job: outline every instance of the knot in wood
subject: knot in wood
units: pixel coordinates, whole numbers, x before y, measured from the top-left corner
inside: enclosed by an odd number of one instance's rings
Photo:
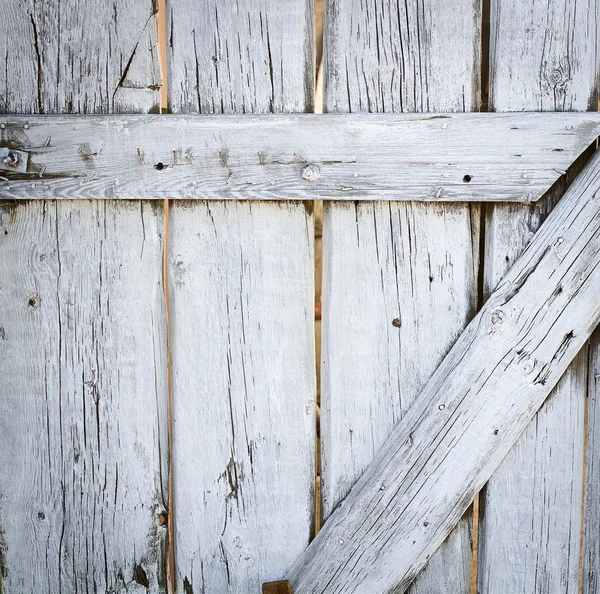
[[[534,371],[536,364],[536,360],[530,357],[527,357],[522,363],[522,370],[524,374],[524,375],[528,375],[532,373]]]
[[[308,164],[303,168],[302,173],[302,178],[307,181],[314,181],[320,177],[320,169],[318,165],[314,164]]]
[[[497,326],[501,325],[504,321],[506,317],[506,313],[501,308],[497,308],[491,311],[490,318],[490,322],[492,326]]]

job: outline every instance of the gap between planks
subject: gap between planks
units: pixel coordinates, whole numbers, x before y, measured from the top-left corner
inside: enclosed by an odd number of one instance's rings
[[[171,343],[171,317],[169,277],[168,270],[169,238],[169,225],[170,203],[169,199],[164,199],[163,204],[164,217],[162,267],[167,336],[167,354],[166,358],[167,392],[168,482],[167,537],[167,594],[175,594],[176,589],[175,578],[175,548],[173,480],[173,427]],[[156,8],[157,36],[161,81],[160,96],[160,114],[168,113],[168,91],[167,40],[167,23],[166,0],[157,0]]]

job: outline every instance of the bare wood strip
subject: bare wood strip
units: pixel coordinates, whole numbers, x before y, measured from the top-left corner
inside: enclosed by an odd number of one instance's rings
[[[36,117],[8,116],[0,119],[0,178],[0,199],[59,198],[176,199],[355,200],[493,201],[536,202],[600,134],[600,116],[591,114],[450,114],[438,115],[332,115],[240,116],[187,117],[183,116]]]
[[[166,492],[166,333],[161,275],[162,210],[146,202],[79,201],[60,203],[40,200],[34,203],[3,204],[0,210],[0,450],[0,590],[5,594],[25,592],[161,592],[165,585],[164,561]],[[4,63],[0,75],[0,111],[26,113],[96,113],[156,111],[160,81],[156,57],[156,24],[152,0],[89,1],[66,5],[58,0],[0,5],[0,54]],[[11,134],[9,126],[1,131],[3,141]],[[13,116],[1,116],[2,121],[13,121]]]
[[[310,542],[314,518],[316,388],[314,362],[313,215],[302,202],[251,202],[246,199],[266,197],[243,180],[236,163],[241,157],[260,178],[269,169],[264,188],[270,188],[279,168],[301,181],[302,162],[287,145],[296,118],[212,116],[165,118],[173,133],[163,131],[165,152],[155,152],[151,144],[140,143],[146,166],[133,159],[136,174],[147,170],[161,184],[180,186],[176,193],[162,192],[171,197],[236,198],[245,202],[219,200],[172,203],[169,266],[171,276],[176,556],[176,586],[178,592],[259,593],[262,583],[282,578]],[[174,113],[231,114],[304,111],[310,108],[313,87],[312,0],[248,0],[240,3],[211,0],[169,0],[169,102]],[[290,165],[262,165],[275,157],[254,143],[268,135],[284,122],[280,158]],[[206,185],[214,173],[223,193]],[[191,141],[196,129],[210,130],[209,134]],[[231,134],[218,122],[232,122]],[[155,158],[169,167],[155,170]],[[238,140],[251,143],[238,152]]]
[[[507,592],[529,592],[539,594],[576,594],[579,590],[579,573],[582,485],[584,454],[584,413],[587,376],[587,355],[585,350],[575,361],[482,492],[481,499],[479,590],[482,594],[503,594]],[[535,2],[519,1],[511,5],[493,0],[491,6],[490,107],[497,111],[597,111],[599,21],[595,1],[558,0],[543,6]],[[534,206],[494,204],[486,207],[486,251],[484,263],[485,295],[489,295],[506,271],[521,254],[561,196],[581,164],[577,162],[567,177]]]
[[[432,156],[444,143],[444,135],[460,121],[488,121],[476,116],[459,114],[441,118],[434,115],[407,115],[367,116],[389,122],[395,128],[400,121],[412,123],[395,137],[399,143],[416,133],[414,146],[379,146],[380,131],[372,130],[373,147],[359,152],[360,159],[369,152],[383,162],[390,158],[391,170],[371,177],[378,187],[366,195],[377,202],[334,202],[325,204],[324,235],[324,292],[322,388],[322,471],[323,515],[327,518],[360,476],[399,420],[403,417],[476,310],[479,251],[480,206],[476,204],[420,204],[414,201],[424,199],[433,201],[496,199],[497,194],[471,186],[485,179],[442,147],[440,164],[431,169]],[[480,3],[469,0],[370,2],[365,1],[328,2],[325,35],[325,108],[331,112],[468,112],[478,109],[480,97]],[[470,588],[471,518],[468,512],[410,587],[411,594],[468,594]],[[466,145],[480,133],[464,130],[457,142],[463,155],[470,152]],[[430,122],[434,146],[418,131],[411,126],[416,122]],[[388,191],[379,182],[393,177],[395,186]],[[411,180],[416,173],[420,181],[412,188]],[[418,155],[423,150],[430,155],[422,160]],[[386,198],[407,202],[384,203]]]
[[[399,583],[399,592],[405,589],[462,516],[475,494],[494,472],[600,321],[600,303],[597,298],[600,287],[600,153],[595,154],[517,262],[505,276],[478,315],[471,322],[376,457],[296,565],[290,579],[295,594],[340,592],[346,588],[358,593],[387,591]]]

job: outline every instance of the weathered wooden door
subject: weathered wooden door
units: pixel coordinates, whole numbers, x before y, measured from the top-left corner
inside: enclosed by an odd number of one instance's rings
[[[319,516],[326,522],[361,476],[370,476],[373,460],[399,423],[408,426],[437,368],[594,152],[586,151],[539,202],[529,204],[487,203],[477,196],[478,177],[462,172],[451,196],[429,187],[412,201],[398,179],[398,195],[373,183],[360,194],[361,175],[338,188],[342,199],[326,201],[323,223],[323,304],[319,450],[317,444],[314,324],[314,216],[310,190],[299,200],[261,200],[250,184],[232,200],[202,196],[204,179],[190,181],[190,200],[161,200],[168,181],[126,200],[116,199],[142,175],[116,158],[112,172],[96,164],[105,148],[97,136],[76,146],[78,177],[40,167],[35,176],[1,172],[0,252],[0,594],[50,592],[259,593],[262,583],[291,576],[295,594],[349,592],[469,593],[475,580],[480,594],[596,592],[600,560],[597,388],[600,346],[596,332],[480,493],[478,511],[470,508],[434,554],[426,549],[390,571],[349,553],[356,543],[336,535],[346,524],[335,520],[307,553]],[[150,147],[136,146],[135,164],[176,180],[176,166],[194,157],[179,146],[195,116],[311,112],[314,107],[314,13],[312,0],[168,0],[158,13],[154,0],[113,0],[106,2],[28,1],[0,6],[0,146],[27,151],[39,162],[57,146],[51,135],[30,146],[39,123],[8,114],[160,114],[162,110],[191,117],[168,131],[174,142],[160,162],[149,161]],[[324,109],[329,112],[598,111],[600,20],[595,0],[441,1],[327,0],[324,39]],[[213,154],[224,197],[233,172],[226,144]],[[597,180],[593,160],[571,195],[591,202]],[[266,124],[244,120],[244,133],[265,143]],[[42,199],[46,182],[64,198],[86,197],[97,182],[98,199]],[[382,551],[406,528],[406,522],[375,538]],[[300,170],[309,163],[293,149],[285,160]],[[434,521],[415,515],[427,541]],[[599,239],[587,227],[580,234],[596,250]],[[542,174],[534,169],[520,173],[525,186]],[[158,43],[158,25],[166,25],[165,48]],[[118,131],[127,139],[143,119]],[[338,549],[319,549],[331,533]],[[269,156],[259,152],[251,158],[262,168]],[[75,135],[61,119],[60,138]],[[495,427],[510,446],[510,428]],[[444,511],[444,484],[439,485],[440,513]],[[440,521],[436,538],[452,528]],[[592,138],[598,135],[593,123],[584,124]],[[322,497],[314,500],[319,475]],[[210,140],[224,143],[217,129]]]

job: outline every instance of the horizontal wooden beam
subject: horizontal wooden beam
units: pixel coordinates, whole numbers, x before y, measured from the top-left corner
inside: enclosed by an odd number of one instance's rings
[[[596,152],[517,262],[511,268],[475,319],[471,322],[367,470],[333,514],[292,571],[290,580],[295,594],[330,594],[344,592],[371,594],[405,590],[448,534],[520,435],[600,320],[600,152]]]
[[[559,179],[574,160],[600,135],[600,114],[565,114],[522,113],[518,114],[391,114],[222,116],[0,116],[0,199],[98,198],[149,199],[361,200],[366,199],[441,201],[490,201],[535,202]]]

